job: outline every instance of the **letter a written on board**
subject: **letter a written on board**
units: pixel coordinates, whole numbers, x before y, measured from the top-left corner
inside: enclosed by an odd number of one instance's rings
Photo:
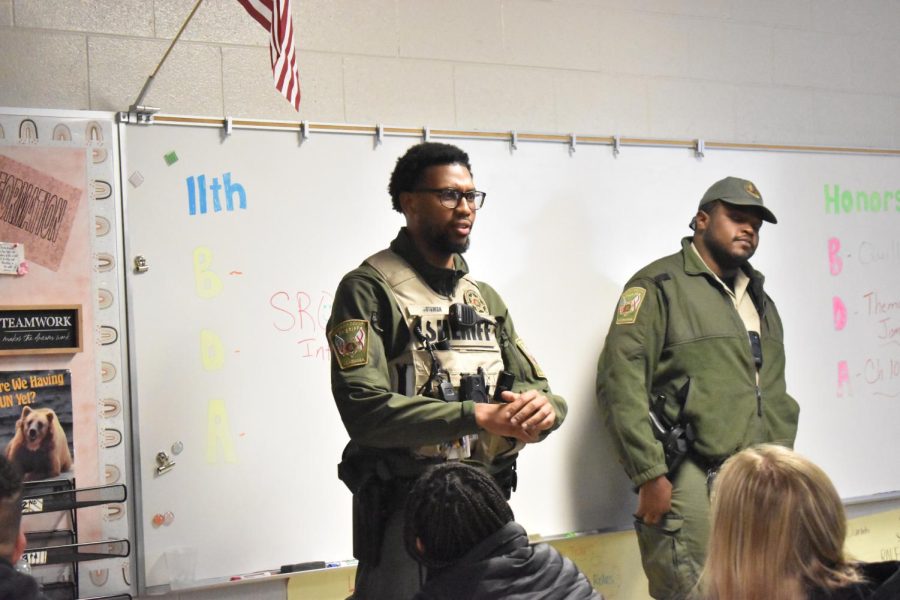
[[[237,460],[234,450],[227,412],[224,401],[217,399],[209,400],[208,411],[208,428],[206,457],[207,463],[212,464],[219,462],[218,450],[221,446],[224,462],[235,464]]]

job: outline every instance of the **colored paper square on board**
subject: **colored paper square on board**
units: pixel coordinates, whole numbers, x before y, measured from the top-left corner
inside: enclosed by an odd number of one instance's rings
[[[174,163],[178,161],[178,157],[176,151],[171,151],[164,155],[164,159],[167,165],[170,166],[174,164]]]

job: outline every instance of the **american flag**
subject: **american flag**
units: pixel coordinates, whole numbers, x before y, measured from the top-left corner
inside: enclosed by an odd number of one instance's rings
[[[257,22],[270,32],[270,55],[274,81],[276,89],[299,111],[300,97],[299,75],[297,70],[291,13],[291,0],[237,0]]]

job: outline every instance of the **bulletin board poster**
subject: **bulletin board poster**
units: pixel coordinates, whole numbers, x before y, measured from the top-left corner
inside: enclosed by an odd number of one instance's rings
[[[67,370],[34,370],[30,371],[0,371],[0,441],[6,457],[12,462],[27,481],[64,477],[73,478],[74,457],[71,372]]]
[[[0,275],[0,293],[5,304],[22,308],[62,304],[83,306],[81,327],[85,335],[82,353],[41,355],[42,354],[3,355],[0,361],[0,439],[6,448],[26,406],[32,411],[26,418],[35,418],[35,408],[52,409],[62,423],[70,453],[78,462],[70,461],[68,474],[75,479],[77,488],[101,485],[98,461],[97,385],[99,376],[96,357],[97,347],[94,340],[96,295],[94,288],[94,219],[89,176],[90,150],[84,147],[70,147],[62,140],[46,139],[48,125],[40,118],[5,117],[0,115],[6,139],[0,141],[0,242],[24,246],[25,267],[14,274]],[[78,534],[81,539],[97,539],[102,536],[101,519],[84,510],[79,516]],[[33,473],[27,479],[40,479],[53,473]],[[58,382],[63,373],[63,385],[41,385],[41,381]]]
[[[15,426],[28,406],[31,418],[39,407],[54,410],[60,422],[71,457],[69,471],[61,468],[60,478],[71,478],[77,489],[128,482],[127,397],[127,371],[123,359],[124,287],[119,250],[118,138],[113,113],[9,108],[0,108],[0,305],[24,315],[37,314],[43,308],[80,307],[79,325],[80,351],[24,352],[13,350],[0,356],[0,389],[4,382],[24,389],[0,391],[0,397],[12,393],[12,403],[0,401],[0,441],[5,449],[15,435]],[[80,596],[104,596],[135,591],[131,557],[85,561],[78,565]],[[78,509],[77,542],[132,538],[128,506],[124,502]],[[23,522],[28,530],[66,529],[61,512],[30,516]],[[66,581],[71,573],[58,574],[50,567],[33,570],[42,583]]]

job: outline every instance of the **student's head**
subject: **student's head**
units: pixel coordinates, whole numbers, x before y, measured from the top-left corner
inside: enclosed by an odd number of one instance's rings
[[[453,563],[461,558],[475,546],[513,520],[513,513],[499,488],[490,475],[481,470],[459,462],[447,462],[430,468],[416,481],[408,497],[405,514],[405,541],[408,552],[422,564],[430,568],[440,568]]]
[[[760,445],[742,451],[726,461],[717,477],[714,489],[711,534],[703,580],[709,598],[720,600],[776,600],[806,597],[807,590],[814,588],[834,589],[859,579],[859,575],[843,554],[846,531],[846,520],[842,503],[831,481],[819,467],[793,451],[777,445]]]
[[[0,454],[0,557],[14,563],[20,558],[25,546],[25,537],[20,527],[21,521],[21,511],[22,485],[21,477],[16,469],[4,456]]]

